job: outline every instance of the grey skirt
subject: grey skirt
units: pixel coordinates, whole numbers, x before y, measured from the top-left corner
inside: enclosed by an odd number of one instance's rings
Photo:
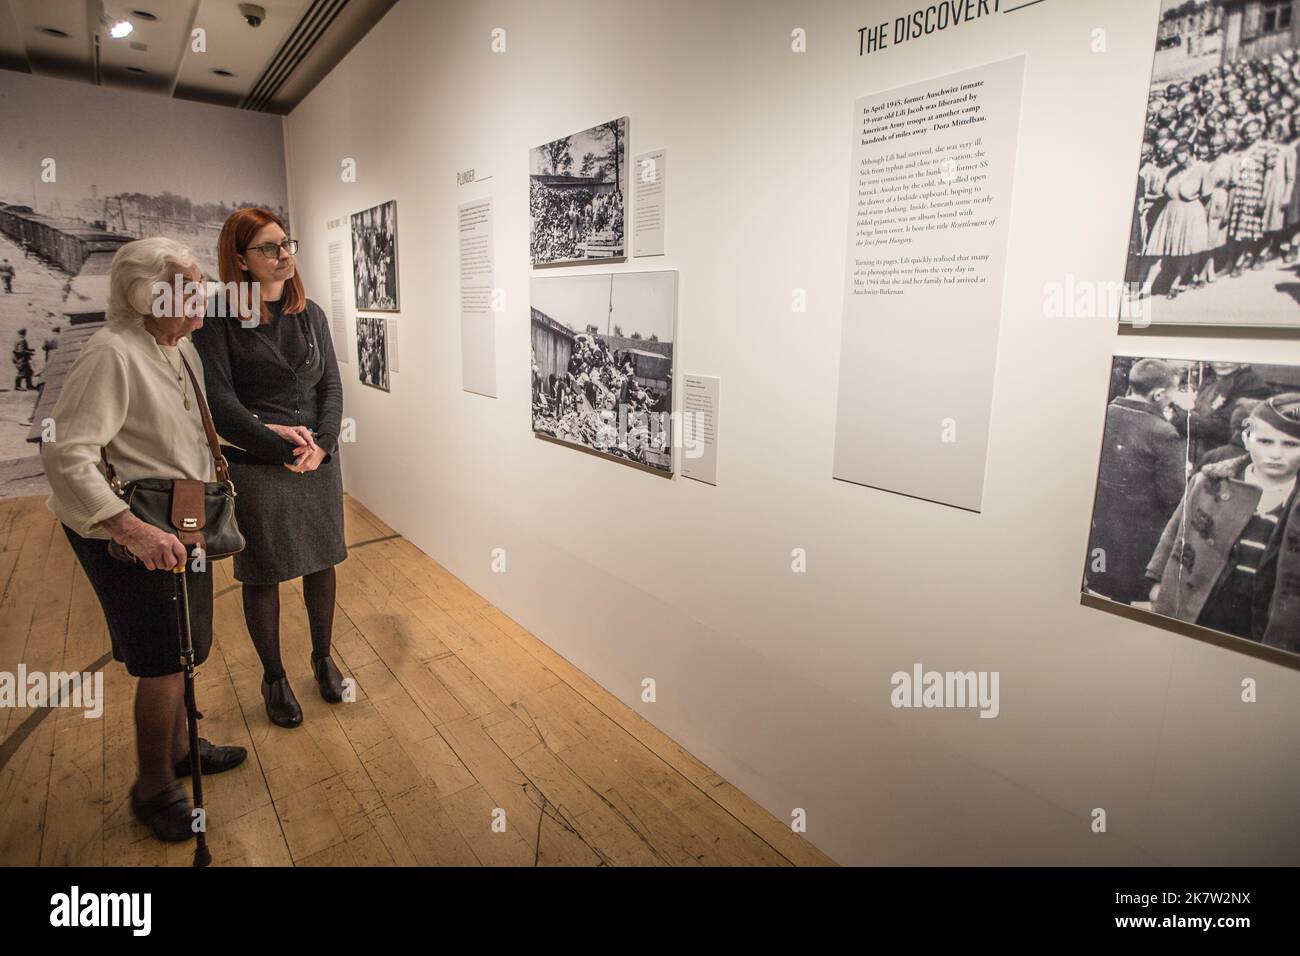
[[[235,511],[237,522],[247,542],[244,550],[233,557],[233,576],[242,583],[268,585],[290,580],[339,564],[346,559],[341,474],[337,453],[312,472],[297,474],[280,465],[231,460],[229,469],[236,488]]]

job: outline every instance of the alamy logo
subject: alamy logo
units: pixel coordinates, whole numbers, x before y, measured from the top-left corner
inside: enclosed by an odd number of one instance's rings
[[[134,936],[148,936],[151,930],[151,893],[81,893],[78,886],[73,885],[68,893],[56,893],[51,898],[50,924],[55,927],[131,927]]]
[[[0,707],[38,708],[43,707],[60,707],[83,708],[87,719],[100,717],[103,712],[103,672],[28,672],[25,664],[20,664],[16,674],[0,670]]]
[[[999,711],[999,671],[940,672],[936,671],[924,671],[921,663],[916,663],[911,673],[899,671],[891,676],[891,705],[896,708],[979,708],[981,718],[997,718]]]

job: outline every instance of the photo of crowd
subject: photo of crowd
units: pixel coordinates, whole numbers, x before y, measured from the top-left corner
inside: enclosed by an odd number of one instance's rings
[[[357,310],[393,312],[399,311],[397,271],[397,221],[395,199],[352,215],[351,220],[355,299]]]
[[[1119,357],[1114,362],[1083,585],[1085,592],[1266,645],[1300,653],[1300,498],[1296,495],[1300,458],[1300,367]]]
[[[625,116],[531,149],[530,154],[530,180],[531,258],[534,265],[598,259],[609,260],[625,259],[625,192],[627,181],[626,151],[628,120]]]
[[[673,350],[676,274],[669,272],[533,279],[532,288],[532,360],[531,399],[533,432],[667,473],[672,473]]]
[[[1290,6],[1284,6],[1255,38],[1227,30],[1224,4],[1165,1],[1136,186],[1126,282],[1131,298],[1150,299],[1150,314],[1155,322],[1190,324],[1300,325],[1300,191],[1297,187],[1297,168],[1300,164],[1300,56],[1290,44]]]
[[[358,316],[356,320],[359,380],[364,384],[385,391],[390,391],[389,378],[386,319],[379,317]]]

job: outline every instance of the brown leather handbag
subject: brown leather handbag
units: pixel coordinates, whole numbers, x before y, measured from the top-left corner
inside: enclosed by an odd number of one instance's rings
[[[235,515],[235,488],[230,476],[227,461],[222,453],[206,400],[188,363],[182,354],[181,359],[195,393],[218,480],[214,482],[204,482],[194,479],[145,478],[122,483],[118,478],[105,453],[101,451],[106,476],[115,493],[125,501],[133,514],[141,520],[176,536],[189,551],[200,547],[207,559],[217,559],[230,556],[245,549],[245,540],[238,527]],[[113,557],[129,562],[138,560],[129,551],[113,540],[107,545]]]

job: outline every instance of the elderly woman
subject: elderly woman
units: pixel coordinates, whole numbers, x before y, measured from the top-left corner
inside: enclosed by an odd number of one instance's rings
[[[191,252],[172,240],[152,237],[122,245],[112,261],[106,326],[89,338],[67,376],[53,411],[54,437],[42,445],[42,458],[52,493],[48,505],[64,526],[65,533],[104,610],[114,655],[138,681],[135,714],[139,775],[129,795],[133,814],[162,840],[179,841],[193,837],[190,801],[178,778],[189,773],[189,747],[171,569],[186,565],[186,549],[177,537],[135,517],[104,476],[100,460],[110,463],[118,479],[173,478],[212,481],[214,466],[186,363],[202,383],[201,366],[185,335],[203,323],[203,293],[178,297],[168,294],[178,283],[201,283],[203,277]],[[187,568],[195,662],[205,661],[211,645],[212,575]],[[199,757],[204,774],[231,769],[247,757],[243,747],[217,747],[201,740]],[[109,538],[128,550],[140,563],[125,563],[109,555]]]
[[[263,667],[262,692],[269,720],[290,729],[301,724],[303,714],[285,673],[280,650],[280,583],[301,578],[312,642],[311,665],[322,699],[335,704],[343,699],[343,677],[330,656],[336,588],[335,565],[345,560],[341,473],[336,455],[342,415],[342,386],[326,318],[321,308],[307,298],[294,259],[297,242],[289,238],[280,219],[265,209],[245,208],[230,215],[219,237],[219,271],[225,289],[256,290],[251,296],[240,295],[237,308],[212,308],[206,325],[195,334],[195,343],[205,367],[214,422],[228,448],[224,448],[239,495],[239,520],[247,548],[234,558],[233,573],[241,584],[246,624]]]

